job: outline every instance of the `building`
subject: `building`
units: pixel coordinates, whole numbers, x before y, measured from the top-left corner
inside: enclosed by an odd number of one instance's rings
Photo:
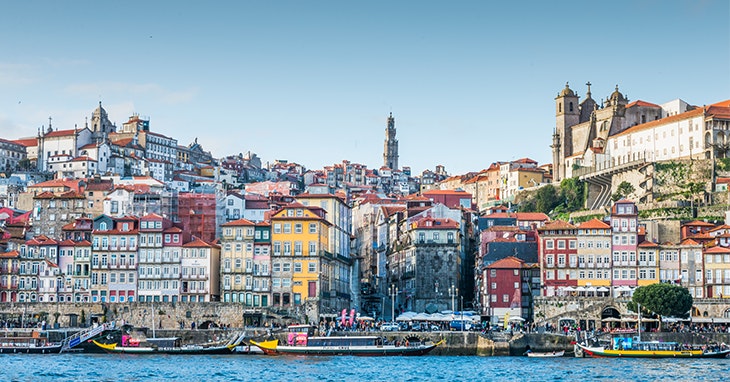
[[[613,269],[612,286],[619,287],[624,286],[633,287],[637,287],[637,261],[638,239],[638,209],[634,203],[626,199],[622,199],[614,203],[611,210],[610,220],[612,229],[612,265]]]
[[[227,302],[239,303],[254,307],[253,268],[255,231],[256,224],[245,219],[241,219],[223,224],[221,239],[220,278],[222,282],[222,301]],[[262,296],[259,289],[256,294],[256,300],[261,307]],[[268,301],[268,290],[263,298]]]
[[[578,261],[578,286],[598,288],[603,287],[607,289],[611,287],[611,226],[600,220],[596,219],[579,224],[578,229],[577,241],[578,247],[577,251]]]
[[[532,317],[532,298],[540,292],[539,265],[526,263],[521,259],[512,256],[508,256],[487,266],[485,270],[486,299],[490,320],[494,325],[499,321],[504,321],[508,314],[510,318],[517,317],[530,321]]]
[[[383,153],[384,162],[383,166],[391,170],[398,170],[398,161],[399,157],[398,152],[398,141],[396,138],[395,120],[391,112],[387,120],[387,124],[385,132],[386,134],[386,138],[384,144],[384,155]]]
[[[326,219],[325,210],[320,207],[305,206],[300,203],[290,203],[271,215],[272,265],[272,305],[293,310],[295,315],[302,318],[306,316],[309,322],[318,322],[321,315],[335,315],[343,309],[350,309],[350,259],[328,251],[331,225]]]
[[[0,170],[7,172],[15,172],[21,162],[27,158],[27,153],[26,146],[16,142],[3,139],[0,138]]]
[[[577,227],[569,223],[557,220],[546,224],[538,229],[538,238],[539,256],[541,271],[541,283],[543,287],[542,296],[554,296],[559,292],[569,287],[576,288],[578,279],[577,253]]]
[[[180,302],[203,302],[220,301],[220,247],[205,242],[199,239],[196,239],[183,245],[182,250],[181,269]],[[166,235],[176,235],[173,231],[167,230]],[[173,227],[172,229],[180,230],[177,228]]]
[[[139,219],[138,282],[139,302],[178,302],[180,295],[180,278],[181,256],[183,241],[183,234],[179,231],[168,231],[172,226],[172,221],[156,214],[149,214]]]

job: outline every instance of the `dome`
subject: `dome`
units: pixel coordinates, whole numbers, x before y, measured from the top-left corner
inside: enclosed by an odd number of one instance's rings
[[[93,113],[93,116],[100,117],[106,117],[107,115],[107,113],[103,107],[101,101],[99,101],[99,105],[98,108],[95,109]]]
[[[613,104],[615,104],[619,102],[625,102],[626,100],[622,93],[620,93],[618,89],[618,85],[617,84],[615,90],[610,96],[610,100],[611,100]]]
[[[565,88],[561,91],[560,96],[575,96],[575,94],[569,87],[569,85],[566,81],[566,85]]]

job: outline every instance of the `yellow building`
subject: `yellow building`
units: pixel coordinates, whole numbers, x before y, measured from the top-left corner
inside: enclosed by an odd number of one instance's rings
[[[706,296],[709,298],[730,298],[730,248],[724,247],[718,245],[713,247],[709,248],[704,251],[704,260],[705,278]]]
[[[329,252],[329,232],[332,225],[325,219],[326,211],[320,207],[308,206],[298,203],[291,203],[271,215],[272,265],[272,304],[281,308],[287,308],[300,318],[312,322],[319,322],[320,313],[333,311],[333,304],[339,296],[335,287],[342,282],[343,276],[349,278],[349,271],[347,276],[341,274],[343,264],[348,265],[345,258]],[[335,290],[334,296],[331,290]]]
[[[578,241],[577,256],[578,277],[577,285],[585,287],[609,287],[611,283],[611,227],[607,224],[597,219],[592,220],[579,224],[577,240]]]
[[[660,282],[659,275],[659,251],[660,247],[658,244],[648,241],[644,241],[638,245],[638,273],[637,286],[644,286],[654,284]]]

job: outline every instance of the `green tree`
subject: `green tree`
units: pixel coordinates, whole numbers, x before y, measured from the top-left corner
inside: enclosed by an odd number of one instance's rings
[[[575,177],[573,178],[567,178],[561,181],[560,186],[560,199],[565,202],[565,207],[568,212],[578,211],[584,208],[585,199],[584,190],[584,182]]]
[[[626,197],[635,191],[635,190],[634,186],[630,183],[626,181],[622,181],[618,186],[616,192],[612,195],[612,199],[614,202]]]
[[[629,308],[634,311],[637,311],[637,304],[639,304],[648,311],[663,316],[687,318],[693,303],[693,299],[687,288],[681,286],[670,284],[658,283],[646,286],[638,287],[634,292]]]
[[[535,208],[537,212],[542,212],[546,214],[553,210],[556,206],[560,204],[560,200],[558,196],[558,193],[555,187],[548,185],[550,186],[545,186],[538,189],[535,200]]]

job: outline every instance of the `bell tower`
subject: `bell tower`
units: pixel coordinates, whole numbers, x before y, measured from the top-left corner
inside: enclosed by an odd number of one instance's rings
[[[391,112],[387,120],[386,134],[386,138],[384,144],[384,152],[383,156],[384,160],[384,166],[394,170],[398,170],[398,140],[396,139],[396,135],[395,120]]]
[[[567,82],[565,88],[559,93],[555,99],[556,103],[556,126],[553,137],[553,143],[551,147],[553,151],[553,181],[558,182],[566,177],[565,162],[565,158],[569,157],[573,154],[572,139],[572,127],[580,123],[580,117],[579,98],[571,88]]]

